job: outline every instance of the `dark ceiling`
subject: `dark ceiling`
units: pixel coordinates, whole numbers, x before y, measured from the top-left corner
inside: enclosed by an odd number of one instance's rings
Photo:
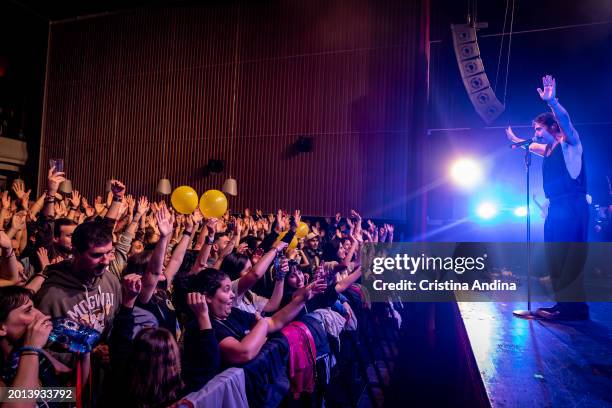
[[[103,13],[109,13],[138,8],[145,7],[169,5],[206,4],[210,2],[206,1],[172,0],[0,0],[8,2],[45,20],[54,21],[78,17]]]

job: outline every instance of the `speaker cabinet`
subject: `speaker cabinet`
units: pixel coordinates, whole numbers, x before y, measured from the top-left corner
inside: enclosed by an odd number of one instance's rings
[[[491,86],[485,71],[477,41],[476,29],[472,25],[466,24],[451,24],[451,29],[453,37],[453,42],[455,54],[462,80],[469,97],[476,111],[487,124],[491,124],[506,108],[497,98]]]

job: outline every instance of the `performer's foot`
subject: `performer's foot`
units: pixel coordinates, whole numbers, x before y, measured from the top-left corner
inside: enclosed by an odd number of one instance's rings
[[[546,320],[558,321],[579,320],[589,320],[589,313],[588,309],[580,310],[573,310],[569,311],[567,310],[563,310],[547,311],[539,308],[536,312],[538,316]]]
[[[559,310],[559,305],[557,304],[553,305],[555,306],[550,307],[546,307],[538,308],[535,313],[537,314],[541,311],[549,313],[555,312]]]

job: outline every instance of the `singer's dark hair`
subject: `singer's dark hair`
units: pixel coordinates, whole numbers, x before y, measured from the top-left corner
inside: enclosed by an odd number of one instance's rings
[[[546,126],[547,128],[551,128],[556,125],[556,130],[559,131],[560,127],[556,118],[553,113],[549,112],[545,112],[540,114],[533,120],[533,124],[540,124]]]

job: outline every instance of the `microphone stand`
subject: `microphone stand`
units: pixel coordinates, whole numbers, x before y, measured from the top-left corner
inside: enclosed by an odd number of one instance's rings
[[[510,146],[514,149],[516,146],[523,146],[525,149],[524,161],[526,173],[526,206],[527,210],[526,225],[527,253],[527,287],[528,291],[527,310],[514,310],[512,314],[516,317],[526,319],[534,319],[538,317],[531,311],[531,240],[530,225],[531,221],[530,202],[530,175],[531,157],[532,155],[529,149],[530,146],[533,142],[533,140],[527,140],[520,143],[516,143]]]

